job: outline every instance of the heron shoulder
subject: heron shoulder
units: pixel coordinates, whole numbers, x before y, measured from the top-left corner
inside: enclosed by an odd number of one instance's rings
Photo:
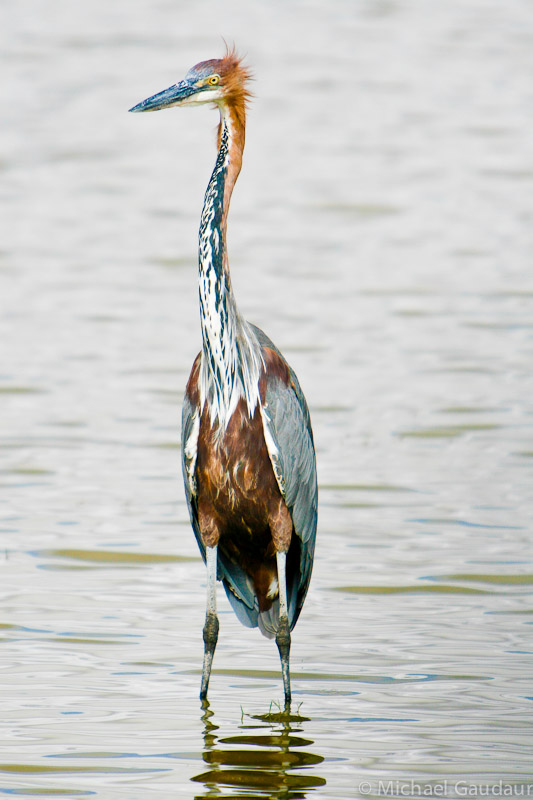
[[[193,406],[199,407],[200,403],[200,394],[199,379],[201,360],[201,351],[196,357],[192,367],[186,387],[185,393],[189,403]]]

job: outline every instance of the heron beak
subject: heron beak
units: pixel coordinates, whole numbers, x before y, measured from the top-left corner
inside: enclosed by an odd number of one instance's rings
[[[182,104],[190,97],[198,92],[198,88],[185,79],[176,84],[148,98],[128,110],[131,112],[141,112],[154,111]]]

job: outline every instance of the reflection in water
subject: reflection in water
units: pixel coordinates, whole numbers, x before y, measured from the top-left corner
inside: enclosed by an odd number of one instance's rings
[[[234,800],[247,800],[264,797],[294,800],[306,797],[306,791],[324,785],[325,779],[315,774],[294,774],[293,770],[309,769],[322,762],[323,757],[299,748],[312,746],[313,741],[298,735],[302,730],[302,725],[308,718],[285,711],[249,717],[255,722],[241,725],[239,729],[254,732],[221,738],[216,737],[217,726],[207,700],[203,703],[204,741],[203,759],[211,769],[192,778],[194,782],[204,783],[206,791],[196,796],[195,800],[215,797],[219,800],[230,797]],[[233,787],[244,791],[227,795],[221,794],[221,787]]]

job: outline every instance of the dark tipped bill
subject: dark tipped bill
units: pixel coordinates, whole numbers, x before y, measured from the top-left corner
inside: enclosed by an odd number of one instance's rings
[[[199,90],[196,87],[187,81],[184,80],[148,98],[128,110],[131,112],[141,112],[154,111],[178,105]]]

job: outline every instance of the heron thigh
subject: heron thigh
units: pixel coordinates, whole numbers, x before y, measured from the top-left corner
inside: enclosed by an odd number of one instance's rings
[[[293,525],[292,517],[282,496],[281,495],[270,504],[268,519],[272,538],[276,552],[287,552],[290,546],[292,537]]]

